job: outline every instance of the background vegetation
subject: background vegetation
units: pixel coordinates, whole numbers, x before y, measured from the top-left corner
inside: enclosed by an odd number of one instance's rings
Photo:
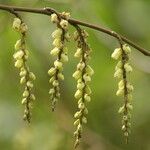
[[[73,115],[76,110],[77,106],[76,102],[73,96],[75,91],[75,82],[72,76],[77,60],[72,57],[76,49],[73,41],[68,45],[70,53],[70,62],[65,65],[65,71],[66,79],[62,86],[62,97],[57,106],[56,112],[52,113],[50,109],[49,95],[48,94],[49,87],[47,71],[53,61],[49,54],[52,41],[51,34],[55,27],[50,21],[49,17],[41,15],[22,13],[23,18],[29,27],[28,37],[27,41],[30,52],[30,56],[29,65],[36,75],[37,79],[35,83],[35,93],[37,98],[33,112],[32,124],[28,127],[22,120],[23,108],[20,103],[23,90],[19,84],[18,70],[14,66],[14,61],[12,57],[14,50],[14,45],[19,36],[11,28],[13,17],[4,11],[0,11],[0,149],[7,150],[71,150],[73,143]],[[150,107],[149,103],[150,79],[149,75],[150,71],[150,59],[133,49],[132,56],[132,63],[134,70],[130,79],[134,85],[135,89],[133,93],[134,98],[133,103],[134,107],[132,121],[132,132],[128,146],[124,142],[120,128],[121,126],[121,118],[117,113],[118,109],[122,102],[122,99],[115,96],[117,88],[117,82],[113,77],[115,62],[111,60],[110,56],[114,48],[118,46],[116,40],[100,33],[87,29],[90,34],[89,42],[93,50],[91,64],[95,71],[91,85],[93,91],[92,100],[88,107],[89,111],[88,119],[88,123],[84,131],[83,143],[78,150],[142,150],[150,150],[150,132],[149,128],[150,120]],[[39,7],[52,7],[60,11],[67,11],[71,12],[73,18],[107,27],[128,37],[142,46],[150,49],[150,21],[149,17],[150,11],[150,1],[144,0],[105,0],[103,1],[97,0],[28,0],[0,0],[0,4],[8,4],[20,6]],[[70,30],[71,34],[73,30],[72,26]]]

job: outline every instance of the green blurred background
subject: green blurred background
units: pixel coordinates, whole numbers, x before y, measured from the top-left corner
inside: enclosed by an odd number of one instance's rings
[[[69,50],[70,62],[65,65],[65,73],[66,79],[62,86],[62,96],[57,106],[57,110],[53,114],[50,110],[50,104],[48,91],[49,87],[47,71],[54,61],[48,54],[52,47],[51,45],[52,41],[51,34],[55,28],[48,16],[26,13],[21,14],[29,28],[27,43],[30,53],[29,65],[37,77],[35,84],[36,101],[34,105],[32,122],[30,126],[26,125],[22,120],[23,108],[20,102],[23,89],[19,84],[18,70],[14,66],[14,61],[12,57],[14,50],[14,45],[19,35],[12,30],[12,26],[13,16],[3,11],[0,11],[0,149],[5,150],[73,150],[73,134],[74,130],[73,123],[73,115],[77,108],[77,103],[74,99],[75,85],[76,84],[72,77],[72,74],[78,61],[72,57],[76,49],[75,43],[71,42],[68,46]],[[133,101],[132,133],[130,137],[130,141],[128,145],[125,144],[120,127],[121,127],[121,118],[117,112],[122,103],[122,99],[115,96],[117,88],[117,82],[113,77],[114,69],[116,62],[111,60],[110,56],[113,51],[118,45],[116,40],[102,33],[88,29],[86,30],[90,33],[89,42],[93,50],[91,64],[95,71],[91,85],[93,93],[91,102],[88,106],[89,112],[88,119],[88,123],[84,129],[83,141],[78,150],[150,150],[150,107],[149,103],[150,97],[149,93],[150,89],[150,79],[149,75],[150,71],[150,59],[137,51],[133,48],[131,62],[134,69],[130,79],[133,84],[135,89],[133,93],[134,100]],[[0,4],[7,4],[19,6],[34,7],[52,7],[60,11],[67,11],[71,12],[72,17],[78,19],[108,28],[118,32],[144,47],[150,50],[150,21],[149,17],[150,11],[150,0],[72,0],[0,0]],[[70,31],[72,34],[74,29],[70,27]]]

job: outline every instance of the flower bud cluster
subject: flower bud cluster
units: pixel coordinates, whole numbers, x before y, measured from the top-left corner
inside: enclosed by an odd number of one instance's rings
[[[16,51],[13,56],[15,60],[15,67],[19,69],[20,73],[19,72],[20,78],[20,84],[23,84],[25,88],[23,93],[22,106],[23,104],[25,108],[24,113],[23,119],[29,122],[30,124],[31,116],[31,112],[32,104],[35,99],[35,97],[33,93],[32,94],[33,83],[32,83],[35,78],[36,78],[34,74],[31,72],[30,71],[28,66],[27,65],[27,61],[29,53],[30,52],[26,49],[25,40],[27,29],[28,29],[26,24],[22,22],[19,18],[15,18],[13,24],[13,29],[21,33],[21,39],[20,39],[16,42],[15,47],[14,45]]]
[[[77,70],[73,73],[73,77],[77,80],[77,90],[75,93],[74,97],[77,99],[78,103],[78,110],[75,114],[74,116],[75,120],[74,125],[76,126],[76,130],[74,133],[74,135],[76,139],[75,143],[75,147],[77,147],[79,144],[81,139],[82,133],[83,124],[87,124],[87,120],[86,115],[88,114],[88,110],[86,106],[87,103],[91,101],[91,90],[88,84],[91,80],[91,77],[94,73],[93,69],[88,65],[88,62],[90,58],[90,54],[91,50],[86,42],[87,37],[87,33],[83,30],[79,30],[78,33],[76,30],[74,39],[75,38],[78,44],[77,49],[77,50],[74,55],[74,57],[81,59],[77,66]]]
[[[51,21],[57,25],[57,29],[52,33],[52,38],[54,39],[52,45],[55,47],[50,51],[50,55],[56,57],[56,59],[54,62],[54,66],[49,69],[48,71],[49,77],[50,75],[50,79],[49,81],[52,86],[52,87],[49,92],[51,101],[52,101],[52,111],[54,111],[56,103],[60,97],[60,80],[64,80],[64,76],[62,72],[63,70],[63,64],[66,62],[68,62],[68,50],[66,46],[65,45],[65,41],[68,41],[70,38],[70,36],[68,32],[68,23],[67,19],[65,20],[66,19],[62,19],[56,14],[52,14],[51,17]],[[69,17],[69,13],[67,13],[63,12],[63,16],[67,16],[65,17],[68,18]]]
[[[132,68],[129,62],[129,56],[131,52],[131,51],[130,47],[125,44],[120,48],[118,48],[112,53],[111,57],[116,60],[119,60],[116,66],[115,70],[114,77],[116,77],[120,80],[118,84],[118,89],[116,93],[117,96],[123,96],[124,98],[124,103],[122,107],[120,107],[118,113],[122,114],[123,115],[122,120],[122,130],[126,139],[126,141],[128,141],[128,137],[130,133],[131,124],[130,122],[131,116],[131,112],[133,108],[131,102],[132,98],[132,94],[131,93],[133,90],[133,85],[130,84],[127,80],[127,76],[131,71],[132,73]]]

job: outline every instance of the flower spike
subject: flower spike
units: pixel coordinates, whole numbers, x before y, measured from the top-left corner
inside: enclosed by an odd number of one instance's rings
[[[87,120],[86,115],[88,114],[88,110],[86,106],[87,103],[91,101],[91,96],[90,98],[91,90],[88,84],[91,80],[91,77],[94,73],[93,69],[88,65],[88,64],[90,57],[91,50],[89,47],[89,46],[86,41],[87,41],[87,39],[88,35],[86,31],[81,29],[77,25],[76,29],[78,30],[74,33],[74,38],[77,42],[77,50],[74,56],[80,59],[80,60],[77,66],[77,70],[73,73],[73,77],[77,80],[77,91],[76,91],[74,96],[78,101],[78,110],[74,115],[75,120],[74,125],[76,126],[76,130],[74,133],[75,138],[76,138],[74,146],[76,148],[79,144],[81,140],[82,136],[83,124],[87,124]]]
[[[20,33],[21,37],[21,39],[20,39],[16,42],[15,47],[14,45],[16,51],[13,56],[15,60],[15,67],[19,69],[20,71],[19,76],[20,74],[20,84],[23,84],[25,88],[23,93],[22,106],[23,104],[25,108],[24,113],[23,119],[29,123],[30,123],[31,119],[31,110],[33,103],[33,102],[35,99],[35,97],[33,93],[32,94],[33,83],[32,83],[35,78],[36,78],[35,76],[30,70],[27,64],[28,56],[29,56],[29,52],[26,48],[26,34],[28,30],[28,28],[26,24],[19,18],[14,18],[13,26],[12,26],[14,30]]]
[[[117,96],[123,96],[124,98],[124,102],[123,106],[119,108],[118,113],[121,114],[122,114],[122,130],[124,134],[126,141],[127,144],[128,142],[128,138],[131,131],[130,132],[131,124],[130,122],[131,118],[131,112],[133,108],[131,103],[132,97],[133,86],[129,83],[128,78],[128,74],[133,70],[129,62],[129,56],[131,52],[131,51],[130,47],[125,44],[120,43],[120,48],[115,49],[111,56],[113,59],[118,60],[119,58],[119,60],[115,68],[115,72],[114,77],[116,77],[120,80],[118,84],[118,89],[116,93]]]
[[[56,106],[56,102],[59,100],[60,96],[60,80],[64,80],[64,76],[62,72],[63,70],[63,64],[66,62],[68,62],[68,50],[66,46],[65,47],[65,42],[69,40],[70,38],[70,36],[68,32],[68,21],[67,21],[70,15],[71,14],[67,13],[63,12],[63,13],[59,15],[63,15],[64,16],[62,17],[66,19],[62,19],[56,14],[55,13],[51,15],[51,21],[57,25],[57,29],[52,33],[52,38],[54,39],[52,45],[55,47],[50,51],[50,55],[56,57],[56,59],[54,63],[54,66],[49,69],[48,72],[49,76],[51,77],[49,81],[52,86],[49,92],[51,101],[51,105],[52,111],[54,111]]]

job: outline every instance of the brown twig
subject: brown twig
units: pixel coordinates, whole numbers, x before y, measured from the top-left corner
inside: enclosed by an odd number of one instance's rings
[[[118,34],[121,37],[122,41],[123,41],[136,49],[142,53],[147,56],[150,56],[150,51],[147,50],[141,47],[135,43],[123,36],[113,31],[106,29],[102,27],[91,24],[77,20],[73,19],[70,19],[68,20],[70,24],[75,25],[79,25],[87,27],[104,33],[109,35],[118,39]],[[22,12],[26,12],[42,14],[50,16],[53,12],[54,13],[60,14],[57,11],[52,8],[46,7],[48,8],[32,8],[22,7],[10,6],[4,5],[0,5],[0,8],[1,10],[5,10],[13,14],[14,14],[15,11]]]

